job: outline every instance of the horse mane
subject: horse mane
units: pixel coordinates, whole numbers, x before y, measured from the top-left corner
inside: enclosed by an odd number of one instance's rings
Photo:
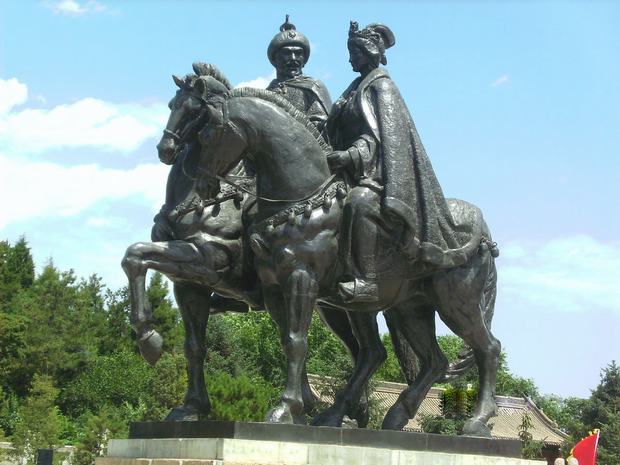
[[[232,90],[232,86],[228,80],[225,76],[215,65],[207,63],[201,62],[193,62],[192,67],[197,76],[195,77],[206,76],[211,76],[225,86],[228,90]]]
[[[255,88],[236,88],[230,92],[230,97],[248,97],[259,98],[275,105],[285,111],[298,122],[304,126],[315,138],[321,147],[325,152],[330,152],[332,149],[305,113],[298,109],[286,99],[274,92],[268,90]]]

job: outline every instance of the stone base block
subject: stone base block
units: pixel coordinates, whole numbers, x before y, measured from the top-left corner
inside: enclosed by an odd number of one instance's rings
[[[111,440],[108,447],[108,456],[96,459],[96,465],[545,465],[546,462],[507,457],[474,454],[448,453],[429,451],[398,450],[386,448],[334,445],[262,440],[254,440],[223,438],[175,438],[173,439],[143,439]]]

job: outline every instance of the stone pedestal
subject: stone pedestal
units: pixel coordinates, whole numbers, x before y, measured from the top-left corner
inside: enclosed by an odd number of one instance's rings
[[[107,457],[97,458],[96,465],[544,465],[545,462],[520,459],[520,441],[443,436],[418,433],[307,427],[307,426],[227,422],[195,422],[191,423],[151,423],[133,424],[130,431],[131,440],[110,440]]]

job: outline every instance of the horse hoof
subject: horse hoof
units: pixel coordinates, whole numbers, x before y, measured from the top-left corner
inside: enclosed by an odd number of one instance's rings
[[[171,411],[166,417],[164,421],[168,422],[191,421],[199,421],[199,413],[195,408],[187,406],[179,406],[172,409]]]
[[[348,416],[353,420],[357,422],[357,428],[366,428],[368,424],[369,420],[369,413],[367,404],[360,404],[357,409],[353,412],[349,412]]]
[[[280,405],[272,409],[267,413],[266,418],[266,422],[271,423],[278,423],[291,424],[295,423],[295,419],[290,411],[290,408],[285,404],[280,404]]]
[[[163,338],[156,330],[148,330],[143,336],[139,338],[138,343],[139,349],[142,356],[149,364],[153,365],[157,363],[163,352]]]
[[[481,421],[476,419],[470,419],[465,422],[463,429],[463,435],[468,436],[488,438],[491,438],[491,431],[489,427]]]
[[[408,413],[402,403],[398,402],[389,409],[383,421],[382,425],[382,429],[389,430],[402,430],[409,420]]]
[[[341,427],[343,418],[342,416],[329,411],[329,409],[314,417],[311,423],[312,426],[337,427]]]

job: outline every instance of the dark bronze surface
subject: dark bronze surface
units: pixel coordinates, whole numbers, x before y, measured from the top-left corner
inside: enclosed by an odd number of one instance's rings
[[[496,246],[479,209],[466,201],[445,198],[406,105],[390,75],[379,65],[387,63],[386,52],[397,40],[387,25],[372,24],[363,29],[351,22],[347,44],[352,70],[360,74],[327,113],[330,98],[323,84],[301,73],[310,53],[309,41],[287,19],[268,47],[268,56],[278,73],[268,89],[232,89],[226,77],[213,65],[195,62],[192,74],[173,78],[179,90],[170,103],[171,113],[157,150],[161,161],[172,165],[166,191],[166,202],[155,219],[151,241],[130,245],[122,264],[129,280],[132,303],[131,319],[142,355],[152,364],[161,356],[162,337],[155,331],[144,287],[147,268],[164,272],[172,281],[186,329],[186,350],[190,380],[184,404],[171,412],[167,421],[197,420],[211,411],[203,373],[205,332],[213,300],[217,311],[228,308],[240,310],[238,302],[268,310],[279,327],[287,360],[287,383],[279,404],[268,413],[267,421],[274,423],[301,423],[316,401],[309,388],[305,367],[308,327],[315,307],[351,352],[356,369],[333,405],[312,420],[318,426],[340,426],[347,414],[364,427],[367,421],[366,385],[386,356],[378,331],[375,314],[383,310],[409,385],[383,420],[383,429],[403,429],[434,382],[456,378],[475,364],[479,368],[479,399],[463,433],[489,437],[487,420],[496,413],[494,394],[501,343],[490,333],[496,293]],[[435,313],[471,348],[451,367],[436,343]]]

